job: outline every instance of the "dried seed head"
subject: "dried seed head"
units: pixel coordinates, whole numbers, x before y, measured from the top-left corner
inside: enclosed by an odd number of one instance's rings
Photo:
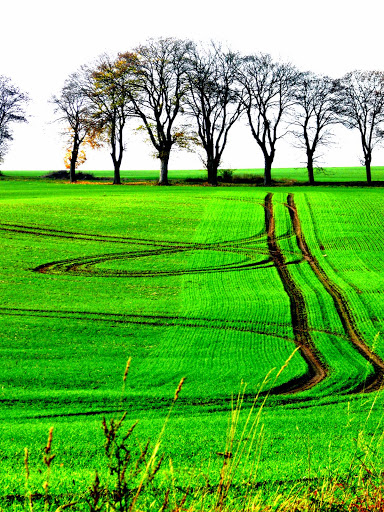
[[[25,469],[26,473],[26,478],[28,481],[29,477],[29,466],[28,462],[29,454],[27,446],[24,451],[25,455],[24,460]]]
[[[44,450],[47,455],[50,452],[51,448],[53,433],[53,428],[55,427],[51,427],[49,430],[47,445]]]
[[[233,454],[231,452],[225,451],[227,452],[216,452],[217,455],[224,458],[225,459],[229,459],[233,457]]]
[[[45,464],[48,468],[50,467],[51,463],[55,457],[55,455],[54,455],[47,457],[48,456],[44,456],[43,460]]]
[[[184,376],[180,381],[178,386],[175,392],[174,400],[175,402],[178,398],[180,392],[183,386],[184,382],[186,378]]]
[[[131,361],[131,357],[129,357],[127,362],[123,378],[123,382],[127,381],[126,380],[130,365]]]
[[[132,433],[134,429],[138,423],[138,419],[130,428],[127,433],[124,437],[123,440],[125,441]]]
[[[162,507],[160,511],[160,512],[164,512],[168,507],[169,499],[169,495],[170,491],[168,488],[167,491],[166,491]]]
[[[160,468],[164,458],[164,455],[162,455],[158,463],[151,474],[149,474],[148,479],[149,482],[151,482]]]

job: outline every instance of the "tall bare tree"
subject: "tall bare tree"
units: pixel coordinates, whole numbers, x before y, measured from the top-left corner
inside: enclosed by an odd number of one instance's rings
[[[315,184],[314,175],[314,171],[315,153],[319,147],[331,144],[332,138],[332,134],[329,128],[334,125],[340,122],[338,115],[337,94],[339,90],[338,85],[338,81],[325,76],[318,76],[311,72],[307,72],[300,75],[295,93],[296,101],[293,125],[297,128],[293,132],[299,143],[299,147],[303,147],[306,153],[307,161],[308,178],[311,185]]]
[[[90,120],[94,129],[104,133],[110,144],[112,161],[114,166],[114,184],[121,184],[120,169],[125,148],[123,136],[127,120],[135,116],[131,99],[135,97],[132,90],[133,76],[132,71],[136,64],[136,55],[132,53],[127,53],[122,57],[112,58],[105,54],[100,56],[94,67],[84,68],[88,74],[88,85],[84,88],[91,103],[91,113]]]
[[[186,56],[191,43],[182,40],[170,38],[161,38],[159,39],[151,39],[134,50],[138,60],[135,64],[134,76],[135,80],[134,93],[131,98],[135,114],[140,118],[152,144],[156,151],[156,156],[160,159],[161,165],[159,180],[159,185],[168,185],[168,166],[170,154],[173,146],[178,144],[183,145],[185,141],[185,130],[176,125],[176,121],[182,109],[182,104],[186,90]],[[120,54],[123,59],[125,54]]]
[[[288,131],[283,129],[284,118],[295,102],[294,92],[299,75],[298,71],[292,64],[275,61],[267,54],[257,54],[244,57],[239,79],[244,88],[244,104],[251,132],[253,136],[263,153],[265,165],[264,170],[264,185],[270,185],[272,181],[271,173],[272,165],[275,157],[277,141]]]
[[[72,147],[70,161],[70,182],[76,182],[76,166],[80,148],[86,137],[92,132],[93,128],[90,118],[91,114],[90,112],[91,104],[89,98],[84,89],[84,76],[81,70],[70,75],[66,80],[59,96],[54,96],[50,99],[54,106],[55,112],[59,116],[57,120],[66,124],[70,131],[63,134],[71,140]]]
[[[10,78],[0,75],[0,163],[2,162],[9,147],[9,142],[13,140],[12,125],[16,123],[26,122],[27,120],[25,109],[26,105],[30,100],[27,94],[22,92],[19,88],[12,84]]]
[[[206,153],[206,159],[205,163],[208,173],[208,182],[212,185],[217,185],[217,175],[223,152],[227,143],[229,131],[241,114],[242,105],[237,77],[240,61],[239,55],[229,50],[225,51],[218,45],[211,43],[210,47],[204,48],[193,47],[190,52],[188,71],[188,93],[186,97],[187,111],[195,118],[201,143]]]
[[[359,129],[363,153],[363,160],[366,170],[366,177],[369,185],[372,180],[371,171],[372,153],[375,146],[382,142],[383,138],[384,108],[384,72],[380,71],[352,71],[345,75],[341,80],[341,86],[339,98],[339,111],[343,124],[350,129]]]

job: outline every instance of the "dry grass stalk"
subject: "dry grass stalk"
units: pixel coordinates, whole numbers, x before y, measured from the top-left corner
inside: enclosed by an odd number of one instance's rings
[[[51,449],[52,442],[53,436],[53,431],[54,427],[52,425],[49,430],[47,444],[44,450],[46,454],[50,454],[49,453]]]
[[[186,378],[184,376],[180,381],[178,386],[175,392],[174,398],[174,402],[176,402],[179,396],[179,394],[182,388]]]
[[[169,501],[169,497],[170,489],[167,489],[162,506],[160,510],[160,512],[164,512],[168,507]]]
[[[127,382],[126,381],[131,362],[131,357],[129,357],[127,361],[126,367],[125,370],[123,377],[123,383]]]
[[[28,504],[30,512],[33,512],[32,494],[31,493],[28,489],[30,475],[29,466],[29,451],[27,447],[25,447],[24,452],[24,463],[26,480],[25,481],[25,487],[26,497],[28,497]]]
[[[28,460],[29,456],[28,448],[26,447],[25,446],[24,452],[25,456],[24,457],[24,464],[26,476],[26,481],[28,482],[30,475],[29,468],[29,464]]]
[[[244,483],[245,493],[243,497],[243,508],[250,499],[249,493],[252,487],[252,483],[256,477],[261,455],[264,438],[264,425],[261,424],[262,413],[269,396],[269,392],[264,394],[262,402],[255,411],[259,399],[266,385],[270,382],[271,376],[274,370],[271,370],[266,376],[260,387],[259,391],[256,395],[238,439],[236,437],[239,430],[239,424],[246,388],[242,381],[240,390],[235,403],[232,400],[232,408],[227,433],[227,438],[225,450],[221,456],[223,457],[223,463],[221,468],[218,486],[216,492],[216,501],[215,510],[220,511],[225,509],[225,503],[230,491],[235,475],[239,473],[241,464],[244,468],[247,462],[247,471],[244,475]],[[291,354],[280,369],[276,374],[272,382],[271,389],[275,385],[281,374],[294,356],[298,349],[297,347]]]
[[[178,386],[175,392],[174,398],[170,407],[155,445],[152,453],[146,465],[146,467],[141,479],[139,485],[130,505],[128,512],[132,512],[134,510],[137,501],[145,486],[147,482],[151,482],[154,476],[159,470],[163,460],[163,456],[161,456],[159,461],[156,465],[156,459],[167,424],[174,405],[178,398],[181,390],[185,381],[185,376],[180,381]]]
[[[78,503],[76,502],[73,502],[69,503],[62,505],[57,508],[55,512],[60,512],[67,509],[68,508],[69,508],[76,505]]]
[[[130,436],[137,425],[138,423],[138,419],[130,428],[127,432],[127,434],[123,437],[123,441],[126,441]]]

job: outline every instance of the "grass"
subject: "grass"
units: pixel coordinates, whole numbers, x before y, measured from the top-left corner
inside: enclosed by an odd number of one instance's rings
[[[349,394],[372,370],[368,362],[349,342],[331,297],[304,259],[295,238],[286,198],[293,191],[305,239],[328,279],[342,290],[364,342],[384,358],[382,339],[383,307],[382,199],[380,189],[309,187],[268,189],[255,187],[119,187],[84,185],[73,186],[45,181],[2,179],[0,201],[2,258],[0,262],[2,390],[0,473],[2,497],[25,496],[24,446],[29,448],[30,482],[43,493],[41,478],[47,467],[41,463],[41,448],[46,446],[48,429],[54,425],[54,454],[49,486],[52,495],[79,495],[93,483],[96,467],[105,476],[102,417],[109,423],[127,410],[126,426],[140,420],[134,432],[143,447],[147,438],[157,439],[181,376],[186,376],[185,385],[162,438],[162,450],[172,461],[172,468],[163,466],[155,477],[165,493],[171,473],[181,494],[177,494],[178,504],[194,473],[199,483],[209,481],[217,489],[222,467],[228,416],[231,409],[230,397],[242,378],[248,385],[241,405],[246,417],[263,380],[271,368],[280,368],[296,348],[289,301],[279,274],[269,261],[263,202],[267,193],[272,191],[277,241],[287,263],[289,274],[303,294],[311,337],[331,372],[319,386],[294,395],[271,395],[262,410],[263,449],[259,451],[253,490],[263,489],[263,496],[275,499],[282,488],[285,501],[290,488],[301,489],[302,511],[315,491],[327,497],[336,484],[344,485],[353,461],[354,475],[365,474],[360,460],[371,456],[378,475],[359,483],[361,492],[372,484],[379,486],[382,451],[379,429],[383,401],[382,396]],[[307,367],[297,351],[277,382],[281,385],[304,375]],[[133,356],[123,404],[121,400],[121,371],[128,356]],[[242,481],[241,472],[235,472],[230,501]],[[160,510],[164,493],[156,497]],[[349,484],[339,492],[352,492]],[[273,388],[273,379],[264,388]],[[43,272],[32,271],[43,265]]]
[[[230,511],[314,511],[381,511],[384,507],[384,489],[381,469],[383,461],[380,455],[383,440],[382,427],[382,416],[373,434],[367,436],[367,426],[379,397],[377,393],[370,399],[368,412],[355,440],[347,470],[341,471],[334,458],[337,453],[329,444],[327,452],[329,465],[333,462],[334,468],[328,467],[327,473],[318,478],[312,474],[312,453],[309,437],[306,444],[307,466],[306,476],[293,482],[259,482],[258,474],[261,469],[266,438],[265,413],[268,397],[256,396],[250,408],[244,406],[247,386],[242,386],[238,395],[232,399],[223,449],[215,454],[221,461],[213,472],[210,464],[196,469],[192,472],[176,473],[172,459],[164,456],[165,434],[184,383],[184,377],[178,386],[160,431],[152,441],[134,440],[138,422],[127,424],[127,413],[107,419],[103,418],[101,423],[104,440],[104,457],[89,483],[75,490],[61,487],[59,493],[54,487],[54,477],[59,467],[59,454],[54,451],[54,428],[50,427],[47,440],[39,460],[31,463],[29,449],[24,449],[24,494],[2,497],[1,504],[8,510],[63,510],[67,508],[82,511],[100,512],[109,510],[132,511],[153,510],[219,512]],[[130,359],[123,377],[123,393]],[[346,431],[350,429],[351,423],[349,415]]]
[[[315,171],[315,180],[320,183],[325,182],[335,183],[342,182],[362,182],[366,181],[365,167],[357,166],[359,167],[328,167],[319,171]],[[297,182],[300,184],[306,183],[308,179],[307,169],[303,167],[298,168],[279,168],[273,169],[272,175],[273,179],[288,182]],[[169,172],[169,179],[174,182],[202,182],[206,180],[206,171],[201,169],[189,170],[175,170],[171,169]],[[158,170],[121,170],[121,176],[124,182],[138,182],[142,181],[155,182],[158,178]],[[235,182],[252,181],[257,177],[261,178],[263,175],[263,169],[232,169],[232,177]],[[44,176],[48,171],[32,171],[28,170],[10,171],[3,171],[4,177],[35,178]],[[384,166],[374,166],[372,169],[372,181],[384,181]],[[97,171],[90,171],[97,178],[106,178],[113,179],[113,171],[109,170]]]

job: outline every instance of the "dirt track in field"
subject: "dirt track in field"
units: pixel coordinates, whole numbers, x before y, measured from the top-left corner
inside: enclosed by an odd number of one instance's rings
[[[273,388],[271,392],[273,394],[297,393],[298,392],[308,390],[326,378],[328,371],[326,366],[322,361],[312,341],[308,321],[308,317],[305,303],[303,295],[300,289],[292,278],[284,256],[277,241],[275,230],[275,221],[272,200],[272,195],[270,192],[265,199],[265,221],[268,240],[268,246],[270,257],[274,263],[280,277],[282,283],[290,301],[291,316],[295,342],[299,349],[300,353],[308,365],[308,372],[301,377]]]
[[[40,237],[59,238],[64,238],[76,241],[90,241],[105,244],[115,243],[140,246],[140,249],[104,254],[99,254],[44,263],[31,270],[45,274],[71,274],[98,277],[150,277],[173,276],[195,273],[219,273],[237,270],[247,270],[257,267],[267,267],[273,265],[264,247],[265,231],[252,236],[233,240],[225,240],[205,243],[187,242],[147,239],[66,231],[40,227],[15,224],[0,223],[0,231]],[[195,268],[158,270],[154,268],[150,270],[100,269],[96,265],[110,261],[127,260],[159,256],[165,256],[173,254],[188,253],[192,251],[216,251],[236,254],[242,258],[239,262]],[[292,236],[291,232],[282,236]],[[260,260],[262,254],[267,256]]]
[[[18,233],[28,236],[63,238],[75,241],[88,241],[106,244],[114,243],[133,246],[129,252],[123,245],[122,251],[44,263],[30,270],[44,274],[72,274],[96,277],[151,277],[174,276],[195,273],[215,273],[254,270],[260,268],[275,267],[290,301],[291,318],[294,336],[294,341],[309,369],[304,375],[273,388],[271,394],[292,394],[312,388],[327,377],[329,371],[311,337],[311,332],[319,330],[309,327],[307,310],[303,294],[299,286],[294,280],[289,269],[291,265],[306,261],[326,291],[332,298],[345,332],[345,336],[359,352],[373,367],[373,373],[369,380],[359,385],[353,392],[369,392],[380,388],[384,382],[384,362],[366,344],[357,327],[347,300],[338,286],[330,280],[310,251],[303,234],[293,194],[288,194],[287,205],[291,220],[291,225],[284,234],[276,235],[272,196],[270,192],[261,204],[265,212],[265,226],[258,234],[233,240],[212,241],[208,243],[182,242],[63,231],[42,227],[0,223],[0,230],[12,234]],[[153,316],[100,313],[80,311],[28,310],[1,307],[0,312],[9,315],[29,315],[47,317],[57,316],[63,318],[89,319],[108,322],[161,326],[181,326],[185,327],[247,331],[289,340],[286,337],[266,332],[262,329],[257,330],[246,320],[229,321],[216,319],[161,316]],[[97,268],[97,264],[118,260],[132,260],[155,256],[167,256],[178,253],[187,253],[193,251],[215,251],[233,253],[241,257],[238,262],[194,268],[168,268],[164,271],[153,268],[149,270]],[[287,262],[278,241],[294,236],[302,256],[296,261]],[[329,333],[339,337],[337,333]]]
[[[369,392],[377,390],[383,386],[384,380],[384,361],[368,347],[357,327],[347,300],[339,287],[330,280],[319,264],[317,260],[312,254],[306,242],[301,227],[300,221],[295,203],[293,194],[289,194],[287,198],[287,204],[290,214],[293,227],[296,237],[297,244],[302,254],[305,261],[307,261],[314,273],[325,289],[332,298],[337,312],[347,336],[350,341],[358,351],[372,366],[374,371],[371,377],[368,381],[361,384],[354,392]]]

